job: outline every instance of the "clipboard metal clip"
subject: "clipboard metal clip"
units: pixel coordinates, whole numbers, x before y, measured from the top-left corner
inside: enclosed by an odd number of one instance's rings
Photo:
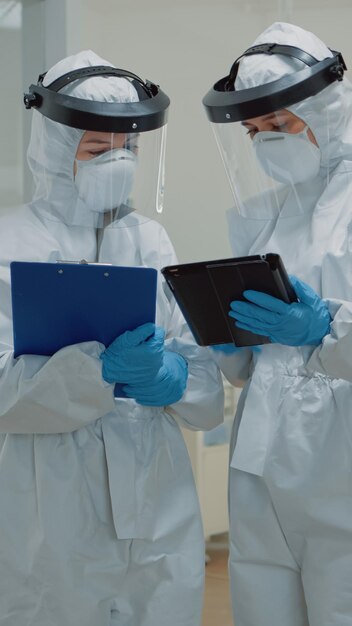
[[[94,265],[99,265],[108,266],[106,265],[112,266],[112,263],[104,263],[94,262],[90,262],[84,259],[78,261],[76,260],[62,260],[60,259],[55,261],[58,263],[65,264],[63,263],[71,264],[75,264]]]

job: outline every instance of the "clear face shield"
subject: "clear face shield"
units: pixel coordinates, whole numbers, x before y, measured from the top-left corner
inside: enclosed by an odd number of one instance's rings
[[[138,215],[138,223],[158,218],[163,210],[165,165],[166,125],[159,129],[142,133],[102,133],[90,131],[85,132],[77,150],[73,168],[75,191],[77,196],[71,222],[78,225],[83,223],[98,228],[108,225],[121,228],[136,222],[131,215],[135,211]]]
[[[346,67],[341,54],[330,50],[331,55],[320,61],[307,52],[294,46],[266,43],[251,47],[234,62],[229,74],[215,83],[202,100],[211,123],[235,200],[236,208],[241,215],[249,219],[266,220],[293,216],[307,212],[327,184],[333,164],[329,162],[326,147],[332,143],[331,129],[337,126],[338,113],[332,99],[335,88],[343,78]],[[235,89],[241,58],[268,55],[274,60],[267,62],[267,67],[274,66],[276,53],[281,58],[295,59],[298,68],[276,80],[259,85]],[[251,85],[250,76],[242,75],[241,80]]]
[[[250,219],[275,219],[278,215],[287,217],[304,212],[306,191],[316,186],[319,191],[323,181],[321,174],[321,153],[314,134],[304,121],[286,109],[231,124],[212,124],[213,129],[235,200],[236,208],[241,215]]]
[[[121,103],[113,100],[121,94],[121,70],[116,70],[118,77],[108,75],[115,69],[106,67],[108,77],[97,75],[90,81],[94,88],[94,100],[75,97],[69,96],[59,93],[65,77],[60,77],[59,87],[43,87],[38,83],[27,96],[43,101],[43,91],[47,99],[43,106],[30,105],[38,109],[34,114],[31,139],[28,156],[36,187],[33,204],[48,219],[60,222],[70,226],[85,226],[90,228],[129,227],[157,218],[163,211],[165,168],[166,114],[170,99],[154,85],[138,84],[138,91],[123,77],[124,99]]]

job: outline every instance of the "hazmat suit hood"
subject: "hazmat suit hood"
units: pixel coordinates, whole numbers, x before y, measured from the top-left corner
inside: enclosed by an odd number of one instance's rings
[[[342,159],[350,160],[352,156],[352,84],[345,78],[340,82],[335,82],[324,89],[318,94],[286,108],[305,121],[314,134],[322,154],[321,162],[322,174],[328,175]],[[236,90],[260,86],[279,79],[285,76],[301,70],[305,67],[304,63],[296,59],[277,54],[270,55],[264,54],[256,54],[243,58],[240,62],[239,70],[235,85]],[[313,56],[319,61],[332,56],[330,49],[314,34],[290,23],[276,22],[269,27],[253,41],[253,46],[265,43],[274,43],[298,47]]]
[[[302,100],[292,105],[285,106],[285,90],[282,94],[280,110],[286,109],[302,120],[306,126],[300,133],[288,133],[280,128],[280,115],[276,119],[272,131],[251,136],[241,122],[251,119],[250,108],[247,117],[244,104],[240,120],[228,121],[214,121],[212,126],[235,199],[235,210],[227,212],[231,243],[237,238],[236,250],[245,250],[247,246],[238,246],[236,214],[246,219],[261,222],[249,229],[260,233],[267,222],[311,213],[316,210],[320,199],[328,188],[332,178],[337,173],[349,173],[352,168],[352,86],[344,75],[342,80],[335,79],[313,96],[304,98],[304,88],[302,87]],[[309,67],[297,58],[275,52],[266,54],[259,51],[240,58],[237,76],[235,80],[235,90],[240,99],[241,90],[256,88],[260,93],[260,87],[279,81],[292,74],[297,74],[297,98],[300,94],[299,72]],[[298,27],[287,23],[274,23],[257,37],[250,48],[264,44],[276,44],[300,49],[319,61],[334,57],[331,50],[313,34]],[[312,131],[317,143],[313,143],[303,134]],[[273,109],[267,107],[266,114],[274,113],[278,110],[273,103]],[[283,142],[272,141],[282,138]]]
[[[29,167],[33,175],[35,188],[32,203],[35,210],[46,217],[69,225],[88,226],[96,226],[87,206],[79,196],[74,177],[74,164],[76,152],[84,131],[55,122],[34,109],[32,121],[31,135],[27,154]],[[113,76],[109,77],[98,76],[96,77],[77,80],[60,90],[61,93],[86,100],[121,103],[130,103],[139,101],[136,89],[127,79]],[[48,71],[42,83],[46,86],[66,73],[85,67],[101,65],[113,67],[111,63],[101,58],[89,49],[61,60]]]
[[[149,81],[145,82],[127,70],[118,69],[89,50],[62,60],[37,81],[42,93],[38,96],[25,95],[26,108],[33,106],[37,108],[33,115],[32,133],[28,151],[28,162],[34,178],[35,190],[32,205],[35,210],[49,219],[61,222],[69,226],[85,226],[104,229],[108,224],[115,227],[126,227],[126,215],[136,212],[136,218],[129,221],[129,225],[155,219],[163,209],[164,175],[166,133],[166,115],[169,99],[158,87]],[[94,142],[102,140],[103,144],[100,151],[94,147],[92,152],[85,150],[76,158],[77,149],[86,129],[93,133]],[[55,94],[60,96],[61,117],[57,117]],[[105,68],[112,68],[112,75],[104,74]],[[29,98],[36,99],[36,104],[29,104]],[[87,76],[90,69],[94,76]]]

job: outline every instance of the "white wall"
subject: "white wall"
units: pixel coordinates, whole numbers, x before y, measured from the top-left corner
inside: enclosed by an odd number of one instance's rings
[[[213,82],[225,74],[235,59],[267,25],[279,19],[290,21],[313,31],[329,45],[344,52],[346,60],[352,67],[352,45],[350,34],[352,11],[351,0],[319,0],[177,0],[99,0],[85,0],[82,25],[82,47],[89,47],[115,64],[159,83],[171,99],[168,137],[165,206],[163,221],[175,245],[180,260],[187,261],[231,255],[225,232],[225,223],[221,219],[224,207],[232,205],[232,198],[212,133],[201,104],[201,99]]]
[[[26,163],[26,152],[30,134],[31,112],[25,110],[23,103],[23,94],[32,82],[36,82],[38,75],[66,55],[80,49],[80,22],[82,15],[81,0],[0,0],[0,133],[2,149],[0,153],[0,208],[15,205],[32,197],[32,179]]]
[[[22,201],[22,160],[23,148],[22,125],[22,100],[21,95],[22,91],[21,58],[21,7],[15,3],[3,2],[0,6],[0,133],[1,140],[0,161],[0,207],[17,204]]]

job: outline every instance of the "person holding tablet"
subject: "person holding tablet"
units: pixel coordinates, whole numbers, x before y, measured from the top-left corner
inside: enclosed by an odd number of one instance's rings
[[[277,22],[265,30],[234,63],[228,75],[218,81],[202,100],[216,135],[237,205],[227,216],[234,256],[280,253],[299,301],[290,305],[259,291],[244,291],[245,302],[233,301],[228,315],[239,328],[268,337],[271,342],[255,351],[233,347],[232,354],[216,354],[230,382],[245,381],[233,429],[229,492],[230,496],[231,538],[230,572],[235,626],[339,626],[352,621],[352,549],[352,415],[351,408],[352,380],[351,351],[352,303],[351,244],[352,220],[352,87],[344,75],[346,67],[341,54],[329,48],[313,34],[291,24]]]
[[[54,262],[62,260],[97,262],[159,269],[176,258],[169,238],[157,218],[163,207],[165,131],[169,99],[157,85],[116,67],[87,50],[62,60],[31,86],[24,99],[26,107],[33,110],[32,131],[27,158],[36,184],[32,202],[20,209],[7,211],[0,218],[0,567],[0,626],[79,626],[165,626],[199,626],[201,617],[204,553],[202,526],[191,467],[178,422],[191,429],[211,429],[223,420],[223,394],[220,373],[206,351],[195,344],[169,290],[159,275],[156,324],[146,324],[119,336],[107,347],[94,340],[64,347],[50,357],[24,354],[15,359],[13,349],[9,262],[14,261]],[[122,385],[125,397],[114,398],[115,383]]]

